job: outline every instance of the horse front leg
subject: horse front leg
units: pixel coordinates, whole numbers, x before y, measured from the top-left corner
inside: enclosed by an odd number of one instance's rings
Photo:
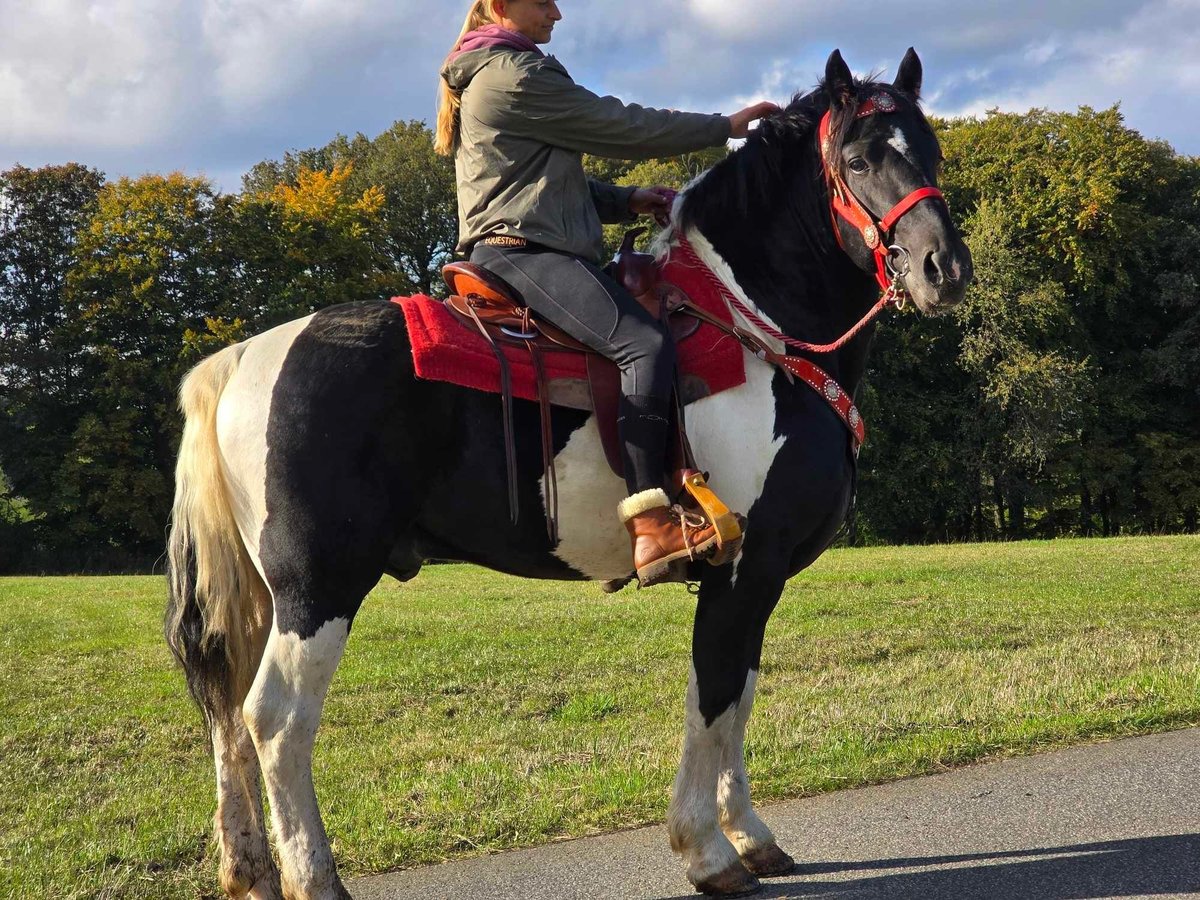
[[[749,872],[758,877],[770,877],[787,874],[796,867],[792,857],[780,849],[772,832],[758,816],[751,803],[749,780],[746,772],[744,754],[745,730],[752,708],[758,673],[757,668],[752,668],[748,673],[742,697],[737,706],[730,740],[724,744],[717,789],[717,803],[721,828],[736,850],[742,863]]]
[[[755,549],[749,543],[738,567],[740,578],[728,567],[708,573],[702,585],[693,631],[692,665],[688,688],[684,748],[667,822],[672,848],[686,858],[688,879],[702,892],[720,896],[737,896],[758,888],[757,874],[780,874],[785,857],[771,833],[752,810],[743,757],[744,730],[752,707],[765,623],[781,593],[787,571],[784,555]]]

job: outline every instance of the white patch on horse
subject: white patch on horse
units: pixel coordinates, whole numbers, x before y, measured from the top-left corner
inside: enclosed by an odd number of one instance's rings
[[[766,475],[785,439],[774,437],[775,410],[772,383],[774,369],[745,351],[746,383],[695,402],[687,407],[688,433],[700,467],[711,474],[711,486],[730,508],[746,514],[761,494]],[[574,433],[556,458],[560,522],[560,543],[554,552],[561,560],[593,580],[619,579],[631,573],[632,563],[628,533],[617,517],[616,506],[626,495],[625,483],[607,465],[594,417]]]
[[[760,310],[744,291],[731,268],[699,230],[693,228],[688,231],[687,236],[689,242],[702,262],[719,278],[724,285],[735,297],[768,326],[776,331],[780,331],[778,324]],[[731,304],[727,304],[734,321],[753,333],[776,353],[784,353],[786,348],[782,341],[769,335],[748,319]]]
[[[265,486],[266,482],[267,434],[270,406],[275,384],[290,347],[311,320],[310,316],[283,324],[247,341],[237,371],[226,387],[217,414],[217,436],[229,488],[232,510],[244,543],[260,574],[266,576],[258,562],[260,531],[266,516]]]
[[[758,816],[752,807],[749,784],[744,761],[744,746],[746,725],[753,707],[758,671],[750,670],[737,708],[729,742],[723,746],[717,789],[717,796],[720,824],[725,834],[740,855],[744,856],[754,851],[774,846],[776,842],[774,835]]]
[[[712,488],[731,509],[746,514],[762,494],[767,475],[786,439],[775,435],[775,400],[772,388],[775,369],[744,350],[746,382],[739,387],[704,398],[687,408],[688,434],[701,468],[710,473]],[[741,557],[740,552],[734,561],[731,585],[736,583]]]
[[[697,677],[693,664],[690,673],[686,702],[686,727],[682,760],[675,780],[668,818],[668,828],[672,849],[684,856],[687,863],[687,877],[695,885],[724,871],[739,861],[738,853],[720,827],[717,797],[718,779],[727,744],[732,740],[738,709],[732,705],[709,726],[699,708]]]
[[[910,150],[906,137],[899,126],[894,126],[892,136],[888,141],[889,145],[893,147],[900,154],[907,159],[911,160]]]
[[[280,872],[285,896],[310,897],[336,896],[339,884],[332,852],[319,814],[312,778],[312,751],[325,697],[345,647],[351,625],[348,618],[338,618],[324,623],[314,635],[304,640],[298,634],[280,634],[273,626],[257,676],[244,704],[244,716],[258,752],[271,806],[271,815],[280,861]]]
[[[567,444],[555,459],[559,505],[559,542],[554,554],[577,571],[594,580],[622,579],[632,571],[632,559],[628,532],[618,519],[617,506],[626,496],[626,485],[607,464],[594,415],[572,434]],[[545,498],[545,483],[541,491]]]

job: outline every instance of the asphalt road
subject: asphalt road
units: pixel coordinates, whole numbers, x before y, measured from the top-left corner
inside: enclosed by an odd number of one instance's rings
[[[1200,898],[1200,730],[1191,729],[969,767],[938,775],[767,806],[759,812],[800,865],[795,873],[765,882],[757,897],[916,900],[1075,900],[1092,898]],[[651,900],[695,897],[668,845],[664,826],[648,828],[358,880],[348,885],[356,900]]]

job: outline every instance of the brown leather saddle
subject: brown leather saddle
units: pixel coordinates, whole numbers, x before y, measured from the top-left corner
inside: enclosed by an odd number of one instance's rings
[[[492,347],[500,367],[510,511],[515,524],[518,515],[515,451],[513,432],[511,373],[503,346],[521,346],[529,352],[536,377],[541,423],[548,533],[552,542],[557,542],[557,488],[551,427],[551,407],[556,405],[594,411],[607,461],[615,474],[624,475],[617,425],[621,378],[616,364],[535,315],[504,280],[487,270],[467,262],[453,262],[442,269],[450,293],[445,305],[464,325],[476,329]],[[646,229],[629,231],[608,270],[655,318],[665,319],[677,344],[697,331],[702,322],[691,309],[684,291],[662,280],[659,265],[652,255],[634,251],[634,242]],[[689,493],[713,523],[722,520],[718,531],[733,540],[732,528],[741,528],[708,487],[697,469],[684,426],[683,405],[708,393],[702,380],[677,380],[673,438],[669,443],[666,470],[675,474],[674,486]],[[585,355],[587,380],[547,378],[542,354],[566,352]]]

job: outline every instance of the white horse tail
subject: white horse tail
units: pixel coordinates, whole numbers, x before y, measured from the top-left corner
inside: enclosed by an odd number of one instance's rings
[[[202,710],[209,725],[225,730],[234,723],[252,681],[261,655],[266,623],[270,621],[269,591],[249,557],[234,518],[226,475],[217,440],[216,420],[220,397],[239,366],[244,343],[225,348],[201,362],[182,381],[179,403],[186,420],[176,470],[176,487],[168,549],[169,598],[165,626],[166,640],[185,671],[190,692]]]

